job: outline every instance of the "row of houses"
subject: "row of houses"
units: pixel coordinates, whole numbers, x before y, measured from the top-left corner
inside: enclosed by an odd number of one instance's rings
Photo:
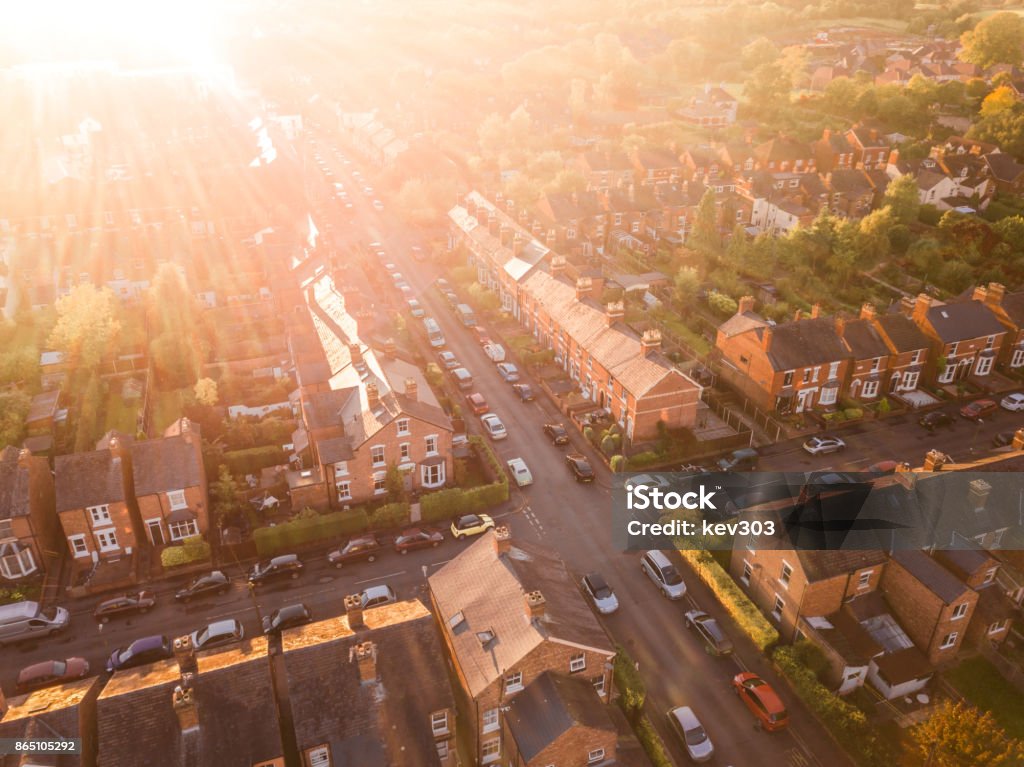
[[[754,312],[754,298],[747,296],[740,299],[737,313],[718,327],[715,352],[730,381],[766,410],[783,413],[836,408],[844,397],[869,404],[888,396],[915,406],[921,404],[919,386],[949,386],[968,379],[982,386],[995,370],[1018,371],[1024,366],[1024,292],[1007,293],[1003,285],[993,282],[946,304],[923,293],[883,314],[867,303],[856,318],[819,316],[817,306],[807,318],[798,314],[791,322],[770,323]]]

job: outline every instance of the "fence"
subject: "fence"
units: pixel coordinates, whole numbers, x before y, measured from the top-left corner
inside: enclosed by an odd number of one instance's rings
[[[1024,694],[1024,671],[1017,665],[999,653],[998,649],[988,642],[982,640],[979,644],[980,653],[990,661],[1003,677],[1020,692]]]
[[[742,404],[732,402],[716,394],[711,389],[705,389],[705,399],[710,407],[732,427],[734,422],[743,424],[743,428],[750,428],[747,424],[730,405],[738,405],[743,414],[758,428],[762,430],[772,442],[778,442],[784,434],[784,427],[770,415],[759,408],[747,397],[743,396]]]

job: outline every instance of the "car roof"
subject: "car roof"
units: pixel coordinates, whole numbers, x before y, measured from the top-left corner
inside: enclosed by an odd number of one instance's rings
[[[597,572],[587,573],[585,577],[588,582],[596,589],[603,587],[607,587],[607,583],[603,576]]]
[[[270,561],[271,564],[279,564],[288,563],[292,562],[297,561],[298,557],[294,554],[288,554],[272,558]]]
[[[208,624],[207,629],[210,633],[227,633],[233,631],[238,624],[238,621],[234,619],[222,619]]]
[[[296,603],[283,606],[277,612],[279,617],[291,617],[297,615],[305,615],[310,612],[304,603]]]
[[[136,640],[129,645],[129,649],[135,654],[139,652],[165,646],[168,641],[165,635],[152,635],[151,636],[143,637]]]
[[[41,676],[52,674],[54,664],[66,661],[51,660],[39,662],[26,667],[21,670],[18,675],[18,682],[23,682],[27,680]]]
[[[390,587],[386,584],[379,585],[373,586],[367,588],[363,591],[363,595],[367,598],[372,598],[393,593]]]
[[[700,722],[691,708],[687,706],[681,706],[675,708],[670,711],[670,715],[674,717],[678,723],[682,726],[684,730],[688,730],[702,726]]]
[[[776,713],[787,710],[785,705],[771,686],[760,677],[755,677],[744,680],[748,682],[755,678],[761,682],[751,690],[764,704],[769,713]]]

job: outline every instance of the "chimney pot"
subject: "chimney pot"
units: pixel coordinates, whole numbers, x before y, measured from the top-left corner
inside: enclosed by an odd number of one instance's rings
[[[606,322],[609,327],[613,325],[624,318],[625,309],[623,301],[618,301],[607,304],[606,309]]]
[[[361,684],[370,684],[377,681],[377,668],[376,664],[377,654],[376,645],[371,641],[365,641],[354,646],[350,652],[350,659],[354,659],[358,668]]]
[[[395,340],[393,337],[386,338],[383,343],[383,352],[386,357],[391,358],[395,357],[397,349]]]
[[[845,318],[836,315],[835,320],[835,327],[836,333],[839,337],[843,338],[845,331]]]
[[[662,339],[660,331],[656,329],[648,329],[643,332],[641,339],[641,350],[644,357],[649,356],[661,348]]]
[[[348,349],[352,362],[355,363],[361,363],[363,360],[361,349],[359,343],[348,343]]]
[[[926,454],[923,466],[924,470],[929,472],[940,471],[947,461],[947,455],[938,450],[931,448]]]
[[[517,233],[512,240],[512,249],[514,257],[518,257],[522,254],[524,241],[522,236]]]
[[[986,303],[990,306],[1001,306],[1002,304],[1005,293],[1005,287],[1003,284],[996,282],[990,282],[988,286]]]
[[[988,482],[982,479],[976,479],[969,482],[968,501],[971,510],[976,511],[981,511],[985,509],[988,497],[992,488]]]
[[[528,613],[530,618],[539,618],[545,614],[546,608],[546,601],[539,589],[526,593],[526,600]]]
[[[343,602],[350,629],[356,629],[365,626],[363,614],[362,600],[360,594],[350,594],[345,597]]]
[[[405,391],[405,396],[413,401],[417,401],[418,391],[418,385],[416,380],[410,377],[405,379],[404,385]]]
[[[576,282],[576,297],[577,301],[581,301],[591,295],[593,287],[593,280],[589,277],[579,277]]]
[[[173,642],[172,651],[182,673],[183,674],[196,672],[197,668],[195,653],[195,649],[190,635],[186,634],[176,638]]]
[[[1024,450],[1024,427],[1015,431],[1012,443],[1013,450]]]
[[[863,303],[861,309],[859,318],[870,321],[876,318],[877,314],[875,306],[871,303]]]
[[[737,314],[742,315],[753,311],[755,306],[755,300],[753,296],[747,295],[739,298]]]
[[[499,557],[506,555],[511,549],[511,532],[508,526],[503,525],[495,528],[494,533],[494,540],[496,555]]]
[[[762,335],[762,344],[765,351],[770,350],[772,341],[773,333],[773,329],[770,325],[763,328]]]
[[[566,260],[564,256],[556,255],[551,260],[550,268],[551,274],[556,276],[561,275],[565,272],[566,266]]]
[[[821,310],[820,304],[816,303],[812,306],[810,318],[815,319],[820,316],[820,308]]]
[[[915,300],[913,308],[913,314],[912,318],[916,321],[924,321],[928,311],[931,307],[931,298],[925,293],[919,293]]]
[[[370,382],[366,384],[367,408],[372,411],[377,408],[380,402],[379,389],[375,383]]]
[[[173,707],[178,719],[181,731],[185,732],[199,728],[198,712],[193,689],[178,684],[174,689],[172,699]]]

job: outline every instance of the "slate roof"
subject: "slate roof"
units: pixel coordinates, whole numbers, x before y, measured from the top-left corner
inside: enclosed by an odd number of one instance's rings
[[[900,684],[918,679],[928,678],[934,673],[934,669],[928,661],[925,655],[916,647],[911,647],[884,655],[875,660],[880,677],[892,687]]]
[[[577,725],[600,730],[615,731],[615,726],[591,683],[583,679],[545,671],[509,702],[509,710],[505,715],[505,722],[515,741],[522,759],[528,763]]]
[[[832,192],[848,195],[862,195],[874,189],[863,171],[854,169],[837,169],[829,174],[827,178],[828,184]]]
[[[965,301],[932,306],[927,312],[927,319],[943,342],[961,341],[1003,333],[1006,329],[999,321],[994,313],[979,301]]]
[[[28,694],[7,699],[8,708],[0,721],[0,738],[27,739],[53,739],[58,736],[73,738],[88,737],[88,733],[81,730],[80,725],[84,714],[81,709],[87,706],[99,691],[100,681],[97,676],[59,686],[42,689]],[[77,767],[88,762],[84,754],[59,754],[51,761],[38,761],[53,767]],[[0,765],[13,767],[35,761],[23,762],[19,756],[0,756]]]
[[[811,365],[818,365],[849,358],[849,352],[836,332],[835,323],[831,318],[819,317],[798,320],[777,325],[773,328],[773,332],[767,355],[775,370],[790,370]],[[763,339],[765,328],[758,328],[754,331]]]
[[[172,704],[173,689],[181,683],[178,663],[172,660],[115,673],[100,695],[97,704],[99,763],[106,767],[136,767],[147,764],[172,765],[176,767],[250,767],[280,758],[283,754],[276,700],[273,694],[266,638],[246,639],[226,650],[201,653],[198,658],[198,672],[192,680],[200,727],[183,733]]]
[[[843,338],[853,354],[854,358],[858,360],[871,359],[879,357],[888,356],[889,352],[888,347],[873,326],[869,320],[852,320],[845,323],[843,334]]]
[[[766,166],[770,162],[778,163],[783,161],[794,162],[798,159],[807,160],[811,158],[812,154],[809,144],[790,137],[779,137],[770,140],[756,147],[754,154],[757,159]]]
[[[915,322],[903,315],[896,313],[879,315],[876,321],[897,352],[899,353],[929,348],[931,342]]]
[[[586,152],[583,156],[586,165],[591,172],[614,171],[623,171],[632,170],[632,164],[625,153],[617,152],[603,153],[605,152]]]
[[[768,323],[762,318],[754,312],[746,312],[744,313],[737,313],[722,323],[718,328],[718,332],[722,333],[726,337],[731,337],[759,328],[767,327]]]
[[[1019,327],[1024,327],[1024,291],[1005,293],[1001,305],[1010,320]]]
[[[122,501],[126,498],[121,465],[121,459],[108,450],[95,451],[58,456],[55,460],[55,475],[56,509],[59,512]]]
[[[448,214],[452,222],[468,237],[474,240],[497,266],[503,269],[514,280],[520,280],[532,269],[547,258],[551,253],[550,249],[536,239],[503,211],[497,208],[480,193],[474,191],[467,194],[467,202],[471,202],[477,206],[496,216],[500,224],[508,226],[522,237],[522,250],[517,256],[510,247],[502,245],[499,237],[491,235],[486,224],[482,224],[461,205],[453,207]]]
[[[136,442],[130,446],[135,493],[137,497],[174,490],[200,486],[202,482],[202,461],[198,446],[189,443],[185,436],[174,436]]]
[[[1002,182],[1011,183],[1018,180],[1024,172],[1024,165],[1018,162],[1010,155],[1003,153],[985,154],[984,161],[988,166],[994,178]]]
[[[613,655],[614,647],[582,596],[564,564],[553,551],[531,542],[514,540],[508,554],[498,558],[494,532],[488,532],[427,579],[441,620],[447,625],[461,612],[463,619],[448,632],[453,650],[471,696],[476,697],[504,673],[548,640],[570,642]],[[540,590],[546,600],[545,613],[541,618],[532,621],[528,615],[525,594],[535,590]],[[484,646],[475,634],[482,631],[493,631],[496,638]]]
[[[947,605],[951,605],[970,589],[961,580],[931,557],[922,551],[916,550],[893,551],[892,558]]]
[[[885,551],[873,549],[871,550],[799,550],[795,553],[803,568],[806,577],[809,582],[824,580],[841,575],[852,573],[862,568],[875,566],[886,562]]]
[[[636,163],[641,167],[648,170],[670,170],[682,167],[682,162],[677,154],[667,149],[641,149],[636,154]]]
[[[13,448],[9,451],[5,449],[0,455],[0,519],[10,519],[17,516],[29,516],[31,509],[30,484],[30,470],[18,464],[19,451]]]
[[[848,610],[844,609],[825,617],[831,628],[824,627],[812,618],[805,619],[832,648],[846,661],[852,665],[866,665],[870,659],[882,653],[884,649],[856,619]]]
[[[420,601],[412,600],[367,610],[364,614],[366,627],[353,632],[345,615],[283,632],[282,656],[299,750],[329,743],[333,764],[384,767],[436,767],[440,765],[431,728],[431,712],[455,708],[445,655],[434,617]],[[378,682],[363,684],[351,653],[356,644],[370,640],[376,645]]]

